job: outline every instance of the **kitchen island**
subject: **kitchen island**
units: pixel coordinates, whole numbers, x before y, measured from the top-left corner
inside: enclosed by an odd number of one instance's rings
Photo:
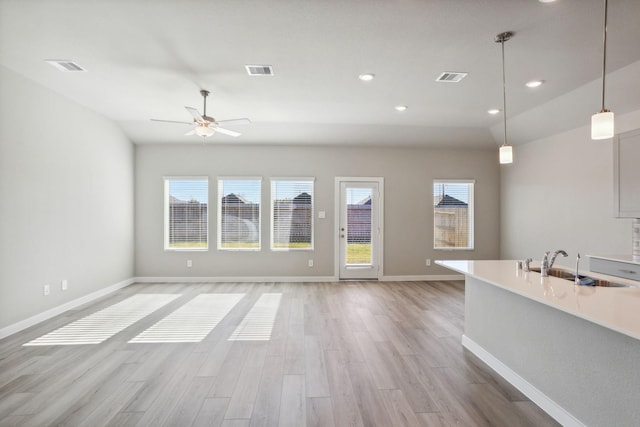
[[[540,273],[523,271],[517,268],[516,261],[436,261],[441,265],[465,275],[465,331],[461,343],[515,386],[563,425],[580,426],[640,426],[640,287],[598,287],[576,286],[570,281],[554,277],[541,277]]]

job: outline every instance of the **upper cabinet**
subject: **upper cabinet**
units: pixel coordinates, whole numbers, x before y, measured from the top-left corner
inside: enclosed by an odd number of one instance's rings
[[[616,135],[614,141],[614,216],[621,218],[640,218],[640,128],[632,131]]]

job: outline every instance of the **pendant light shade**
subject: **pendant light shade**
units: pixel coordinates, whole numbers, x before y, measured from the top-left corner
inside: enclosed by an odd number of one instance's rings
[[[598,140],[612,138],[614,135],[614,113],[609,111],[603,111],[592,115],[591,121],[591,138],[594,140]]]
[[[499,152],[499,160],[500,164],[509,164],[513,163],[513,153],[512,146],[508,145],[504,145],[500,147]]]
[[[603,38],[603,51],[602,74],[602,82],[601,111],[593,115],[591,121],[591,138],[594,140],[608,139],[614,137],[614,113],[605,108],[605,82],[606,68],[607,26],[608,0],[604,0],[604,15]]]
[[[502,75],[503,97],[503,124],[504,138],[503,143],[499,150],[499,160],[500,164],[509,164],[513,163],[513,147],[507,143],[507,129],[506,122],[507,118],[506,99],[506,85],[505,68],[504,43],[507,41],[513,36],[513,32],[504,32],[497,35],[496,36],[494,41],[501,44],[502,60]]]

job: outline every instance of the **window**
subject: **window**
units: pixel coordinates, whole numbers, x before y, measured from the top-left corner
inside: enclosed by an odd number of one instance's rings
[[[433,185],[434,215],[434,249],[442,249],[457,250],[464,249],[469,250],[474,248],[474,180],[434,180]]]
[[[313,250],[313,200],[314,178],[272,178],[271,183],[271,250]]]
[[[218,178],[218,249],[225,250],[260,250],[260,223],[261,213],[260,209],[261,189],[261,178],[237,178]]]
[[[208,177],[164,177],[165,195],[165,219],[164,246],[165,250],[208,250]]]

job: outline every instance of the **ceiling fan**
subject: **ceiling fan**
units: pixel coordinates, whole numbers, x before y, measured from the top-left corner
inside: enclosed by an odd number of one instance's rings
[[[189,107],[185,107],[188,112],[193,116],[193,122],[188,122],[167,120],[151,119],[153,121],[186,124],[191,125],[195,124],[196,126],[184,135],[196,135],[205,138],[210,136],[217,132],[234,137],[239,137],[241,133],[220,127],[221,124],[227,125],[244,124],[249,124],[250,122],[249,118],[244,118],[225,120],[217,120],[211,117],[207,116],[206,107],[206,99],[210,92],[206,90],[201,90],[200,93],[203,98],[203,114],[201,115],[196,108]]]

